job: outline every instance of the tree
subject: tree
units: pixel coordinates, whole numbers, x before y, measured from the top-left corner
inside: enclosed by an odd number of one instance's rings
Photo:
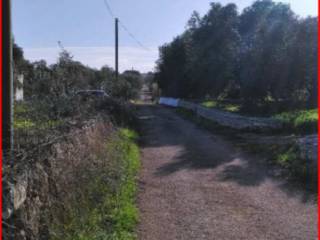
[[[317,18],[299,18],[290,8],[289,4],[277,3],[270,0],[258,0],[244,10],[242,14],[238,16],[236,4],[230,4],[223,6],[218,3],[212,3],[208,12],[201,18],[197,12],[193,13],[187,24],[185,31],[171,42],[160,47],[160,52],[155,75],[155,79],[163,91],[163,95],[182,98],[202,98],[206,96],[225,98],[225,97],[242,98],[255,103],[269,99],[280,101],[284,100],[294,102],[296,99],[316,103],[317,93]]]
[[[158,72],[155,78],[159,80],[159,85],[165,95],[176,97],[185,97],[187,93],[185,85],[186,67],[186,54],[185,49],[184,42],[183,38],[177,37],[171,44],[160,47],[160,58],[158,62]]]
[[[285,98],[288,94],[283,88],[286,84],[290,70],[289,57],[288,57],[291,41],[294,37],[294,31],[297,20],[295,15],[287,4],[277,3],[267,0],[255,2],[251,7],[247,8],[241,16],[240,32],[242,36],[242,48],[241,55],[240,80],[243,93],[243,97],[250,99],[263,99],[269,95],[275,99]]]
[[[237,46],[239,39],[239,35],[237,31],[238,21],[238,17],[236,5],[230,3],[224,7],[217,3],[212,3],[210,10],[201,20],[198,13],[194,12],[189,20],[186,31],[182,35],[175,38],[172,42],[161,47],[156,76],[163,91],[167,95],[178,97],[197,97],[208,94],[213,96],[217,96],[221,94],[223,90],[236,81],[234,69],[235,69],[236,59],[238,52]]]

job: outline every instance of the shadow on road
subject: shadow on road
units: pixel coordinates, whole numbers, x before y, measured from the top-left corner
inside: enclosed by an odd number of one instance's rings
[[[225,139],[221,133],[217,134],[205,130],[191,122],[183,119],[172,110],[165,107],[154,105],[138,105],[137,108],[139,114],[141,133],[142,131],[142,144],[144,148],[159,148],[159,151],[171,151],[174,156],[174,161],[169,161],[159,167],[154,174],[157,177],[165,177],[182,170],[195,170],[208,169],[212,170],[212,180],[224,182],[234,182],[241,186],[248,187],[259,186],[267,181],[275,182],[278,187],[290,197],[300,198],[302,202],[307,202],[315,199],[316,193],[308,190],[307,185],[293,183],[284,179],[285,178],[275,176],[275,172],[273,167],[267,164],[264,158],[260,156],[255,156],[245,153],[239,149],[230,141]]]

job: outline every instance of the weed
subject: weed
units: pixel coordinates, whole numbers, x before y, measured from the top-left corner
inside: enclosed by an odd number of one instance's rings
[[[200,104],[203,106],[209,108],[217,108],[225,111],[234,112],[239,112],[241,107],[241,106],[237,104],[227,103],[222,101],[218,101],[210,100],[211,101],[206,101]]]
[[[307,133],[308,132],[314,132],[317,130],[318,116],[318,109],[313,109],[309,110],[305,110],[288,112],[284,112],[280,114],[274,115],[273,118],[282,121],[287,129],[297,132]]]
[[[90,176],[87,183],[81,186],[81,192],[79,198],[70,205],[67,213],[64,217],[65,220],[63,226],[53,226],[53,232],[60,232],[60,237],[64,235],[64,239],[73,240],[132,240],[136,239],[135,229],[138,219],[138,210],[136,206],[136,199],[137,187],[136,176],[140,166],[140,156],[139,149],[135,142],[139,136],[135,132],[128,129],[119,129],[108,141],[105,145],[104,153],[110,163],[103,168],[98,168],[88,169],[84,174]],[[52,239],[61,239],[58,237],[52,236]]]
[[[212,108],[217,107],[218,103],[219,102],[215,101],[211,100],[212,101],[206,101],[201,104],[203,106],[208,108]]]

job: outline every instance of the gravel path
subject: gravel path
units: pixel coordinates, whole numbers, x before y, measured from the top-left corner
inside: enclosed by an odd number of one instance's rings
[[[246,155],[220,136],[213,134],[178,116],[173,110],[159,106],[139,106],[139,112],[143,135],[142,161],[143,167],[140,178],[140,191],[139,195],[140,221],[138,235],[140,240],[199,240],[203,239],[214,240],[281,240],[293,240],[297,239],[310,240],[317,240],[317,206],[315,197],[304,192],[296,190],[284,181],[272,177],[268,172],[268,168],[263,164],[261,159]]]

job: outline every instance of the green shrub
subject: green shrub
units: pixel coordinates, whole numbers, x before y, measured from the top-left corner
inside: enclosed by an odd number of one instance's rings
[[[206,101],[200,104],[203,106],[208,108],[212,108],[217,107],[218,104],[217,101],[216,101],[210,100],[212,101]]]
[[[89,182],[81,187],[81,194],[77,201],[71,204],[70,207],[64,217],[65,220],[62,227],[59,223],[52,227],[53,232],[60,232],[59,236],[52,235],[52,239],[60,239],[61,236],[68,240],[132,240],[136,239],[135,228],[138,221],[138,210],[136,206],[136,202],[137,184],[136,179],[137,173],[140,167],[140,155],[138,146],[134,142],[138,137],[136,133],[128,129],[120,129],[105,145],[109,163],[105,168],[90,169],[91,173],[83,173],[90,175]]]
[[[290,171],[290,174],[296,178],[298,177],[298,178],[306,180],[311,177],[313,177],[308,175],[308,167],[309,167],[306,159],[302,159],[301,155],[297,147],[289,147],[288,149],[280,151],[276,154],[276,163]]]
[[[273,118],[277,119],[283,122],[286,128],[298,131],[305,133],[310,132],[314,132],[317,130],[318,118],[318,109],[313,109],[309,110],[304,110],[298,111],[286,112],[273,116]]]
[[[239,104],[227,103],[228,102],[219,101],[209,100],[211,101],[206,101],[201,103],[202,106],[209,108],[217,108],[225,111],[234,112],[239,112],[241,107]]]

